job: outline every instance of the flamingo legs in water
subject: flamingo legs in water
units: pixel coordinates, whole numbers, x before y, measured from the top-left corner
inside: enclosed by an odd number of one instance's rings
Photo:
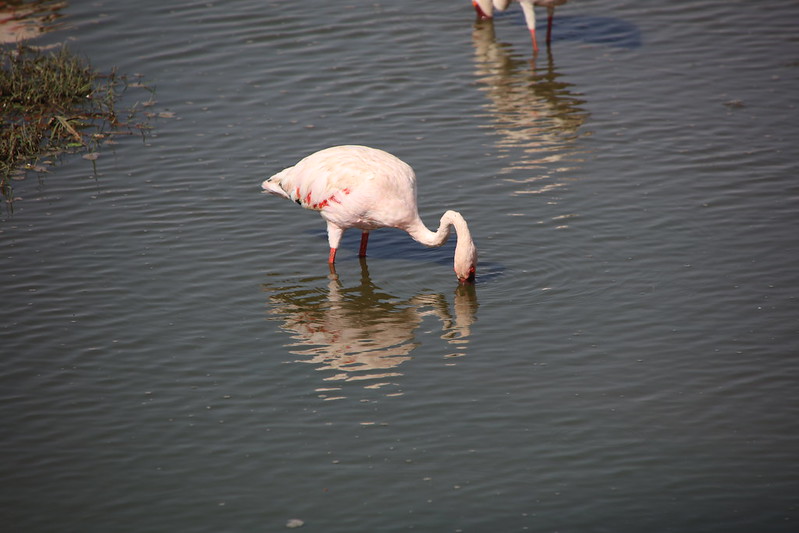
[[[551,44],[551,37],[553,24],[554,12],[554,7],[547,7],[548,11],[547,27],[546,42],[548,48]],[[538,53],[539,49],[538,44],[537,46],[536,31],[534,27],[530,29],[534,53]]]
[[[367,231],[363,231],[361,236],[361,240],[359,250],[358,257],[365,257],[368,242],[369,232]],[[330,248],[328,262],[331,266],[335,263],[335,259],[337,251],[337,248]]]

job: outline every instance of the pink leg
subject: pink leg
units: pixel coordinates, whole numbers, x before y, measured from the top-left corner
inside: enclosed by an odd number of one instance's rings
[[[337,250],[338,249],[332,248],[330,248],[328,263],[331,265],[335,263],[335,258]]]
[[[551,34],[553,22],[554,12],[554,8],[549,6],[548,11],[547,37],[546,40],[547,46],[549,46],[551,42]]]
[[[537,43],[536,34],[536,33],[534,28],[530,30],[530,31],[533,47],[533,52],[537,54],[539,50]]]
[[[359,257],[365,257],[366,255],[366,251],[368,242],[369,232],[367,231],[363,231],[362,233],[359,251]]]

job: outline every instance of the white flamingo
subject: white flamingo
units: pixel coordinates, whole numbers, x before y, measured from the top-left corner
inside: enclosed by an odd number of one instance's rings
[[[394,227],[405,231],[415,240],[429,247],[437,247],[445,243],[450,233],[450,226],[454,226],[457,234],[457,242],[454,255],[454,270],[460,282],[474,281],[477,258],[477,251],[465,220],[458,212],[449,210],[444,213],[436,232],[429,231],[420,218],[417,210],[415,173],[411,167],[396,157],[384,151],[363,146],[350,145],[327,148],[310,155],[261,183],[264,191],[293,200],[306,209],[317,210],[326,221],[330,250],[328,262],[332,267],[344,229],[359,228],[362,232],[359,256],[365,256],[369,231],[385,227]]]
[[[551,42],[551,33],[555,7],[566,3],[568,0],[517,0],[521,5],[525,18],[526,24],[531,35],[534,52],[538,53],[538,48],[535,27],[536,18],[535,20],[534,6],[546,7],[548,14],[547,34],[546,39],[547,47]],[[472,0],[473,5],[480,19],[489,19],[493,18],[493,10],[504,11],[511,4],[513,0]]]

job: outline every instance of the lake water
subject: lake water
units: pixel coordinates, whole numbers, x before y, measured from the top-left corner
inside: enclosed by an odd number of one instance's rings
[[[48,173],[14,182],[14,212],[0,218],[0,389],[2,516],[5,532],[272,532],[303,522],[302,532],[400,531],[789,532],[799,528],[799,157],[799,2],[698,0],[694,2],[573,1],[557,9],[552,47],[534,58],[519,6],[479,25],[468,1],[122,1],[64,2],[50,31],[30,42],[41,45],[65,42],[99,69],[140,75],[156,91],[150,135],[122,137],[102,148],[95,166],[78,156],[66,157]],[[323,222],[317,214],[260,192],[260,181],[319,148],[347,143],[377,146],[405,159],[417,171],[420,215],[432,227],[446,208],[459,210],[467,218],[480,253],[477,284],[460,288],[452,272],[453,244],[428,250],[397,230],[373,232],[366,261],[357,260],[358,231],[348,231],[331,277]],[[121,105],[149,99],[149,92],[131,87]]]

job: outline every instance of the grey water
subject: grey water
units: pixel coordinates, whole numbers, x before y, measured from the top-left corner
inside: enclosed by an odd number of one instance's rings
[[[780,1],[643,2],[575,0],[557,9],[552,44],[534,57],[519,7],[479,24],[469,2],[305,1],[74,1],[62,2],[30,45],[65,43],[99,69],[139,75],[154,91],[149,134],[115,137],[92,162],[66,155],[45,173],[14,182],[14,205],[0,214],[0,511],[4,532],[272,532],[298,525],[306,532],[436,531],[787,532],[799,528],[799,223],[799,120],[799,3]],[[334,275],[328,270],[324,223],[317,214],[260,192],[260,181],[317,149],[339,144],[365,144],[391,151],[416,169],[421,217],[432,227],[447,208],[467,218],[480,253],[476,285],[460,287],[451,269],[453,244],[429,250],[393,229],[373,232],[367,259],[357,259],[358,232],[346,233]],[[130,106],[151,98],[147,91],[130,89],[121,99]]]

